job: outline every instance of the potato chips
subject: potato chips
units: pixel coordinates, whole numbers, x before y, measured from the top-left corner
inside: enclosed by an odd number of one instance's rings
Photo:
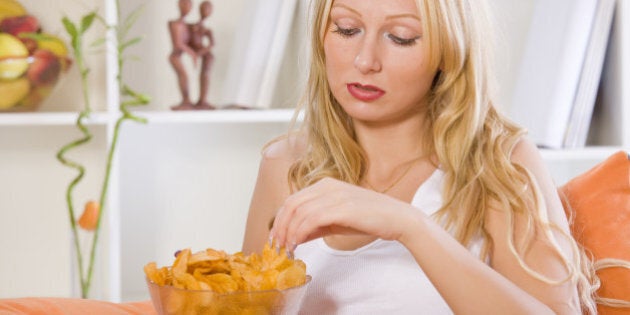
[[[254,253],[247,256],[241,253],[229,255],[222,251],[209,249],[192,254],[190,249],[184,249],[178,253],[172,266],[158,268],[155,262],[148,263],[144,268],[153,300],[160,313],[171,314],[273,314],[285,307],[291,296],[288,289],[300,286],[307,282],[306,265],[300,260],[288,259],[285,249],[275,250],[267,243],[261,255]],[[298,294],[300,300],[304,290],[299,290]]]

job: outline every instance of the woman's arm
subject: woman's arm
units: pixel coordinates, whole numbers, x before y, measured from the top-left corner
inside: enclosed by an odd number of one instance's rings
[[[569,281],[561,285],[548,284],[533,277],[522,268],[508,247],[508,220],[504,212],[495,208],[490,211],[486,221],[486,228],[493,240],[493,248],[491,254],[491,269],[474,257],[448,234],[437,225],[425,217],[416,218],[409,234],[402,240],[445,299],[456,313],[477,314],[546,314],[552,311],[557,314],[581,314],[575,282]],[[553,182],[535,146],[530,141],[520,141],[515,148],[512,157],[513,162],[521,165],[530,171],[543,196],[549,220],[569,233],[565,216]],[[562,260],[548,243],[544,235],[537,235],[531,248],[523,257],[526,264],[535,271],[550,279],[559,280],[566,278],[569,273]],[[515,216],[515,244],[524,237],[525,219]],[[572,258],[571,248],[564,238],[556,233],[556,240],[567,257]]]
[[[581,313],[576,284],[573,280],[560,285],[550,285],[535,279],[518,265],[516,258],[509,251],[507,239],[508,232],[505,214],[498,211],[489,211],[486,221],[486,226],[494,241],[494,249],[491,260],[492,267],[511,281],[551,307],[556,313],[561,314]],[[566,237],[571,235],[568,222],[554,182],[535,144],[525,139],[517,144],[512,155],[512,162],[526,168],[531,174],[542,196],[543,209],[535,209],[543,212],[549,222],[559,228],[562,232],[553,230],[553,240],[569,261],[573,262],[579,254],[573,251],[572,241]],[[548,241],[548,237],[541,235],[536,235],[536,239],[531,250],[524,254],[524,262],[534,270],[549,279],[558,281],[565,278],[570,274],[557,252]],[[525,221],[521,216],[515,216],[516,230],[515,244],[522,240]]]
[[[269,224],[273,219],[278,209],[290,193],[288,182],[288,172],[290,167],[294,162],[296,158],[296,147],[287,139],[283,139],[278,141],[274,142],[264,149],[257,180],[251,202],[248,216],[242,250],[246,254],[262,251],[264,244],[268,241],[269,233]]]

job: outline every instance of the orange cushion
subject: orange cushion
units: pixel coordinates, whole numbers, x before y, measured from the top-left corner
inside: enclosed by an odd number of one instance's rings
[[[606,258],[613,258],[630,261],[630,160],[627,153],[620,151],[610,157],[587,172],[571,180],[559,189],[571,207],[565,207],[568,216],[573,214],[572,233],[576,240],[584,246],[586,250],[592,254],[595,261]],[[597,293],[599,297],[630,300],[630,269],[617,267],[602,269],[596,272],[602,283]],[[599,314],[630,314],[630,309],[614,308],[598,305]]]
[[[20,314],[37,315],[53,315],[57,314],[72,315],[82,315],[86,314],[95,315],[124,315],[139,314],[146,315],[157,314],[150,300],[146,301],[127,303],[114,303],[96,300],[64,298],[37,298],[27,297],[29,298],[0,299],[0,315],[16,315]]]

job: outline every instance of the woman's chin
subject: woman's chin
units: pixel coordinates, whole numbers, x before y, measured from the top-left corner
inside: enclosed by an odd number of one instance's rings
[[[377,122],[383,120],[385,115],[382,108],[378,108],[371,104],[358,103],[347,106],[343,106],[344,110],[353,121],[372,122]]]

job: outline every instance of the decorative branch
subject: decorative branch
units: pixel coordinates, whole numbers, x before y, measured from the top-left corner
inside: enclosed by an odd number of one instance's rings
[[[71,160],[65,157],[66,153],[82,145],[86,144],[92,139],[92,135],[84,122],[90,116],[91,110],[88,86],[88,78],[89,70],[86,65],[82,47],[83,37],[85,33],[91,26],[96,15],[94,11],[82,18],[79,30],[66,16],[62,20],[64,25],[71,38],[71,45],[73,50],[73,54],[80,72],[84,107],[77,118],[76,125],[83,135],[83,137],[67,144],[60,149],[57,154],[57,158],[63,165],[78,170],[78,175],[71,182],[66,191],[66,201],[69,213],[70,225],[72,230],[80,277],[81,290],[83,298],[87,297],[89,288],[83,273],[83,255],[79,241],[77,225],[76,226],[73,199],[74,189],[83,178],[85,173],[85,167],[77,162]]]
[[[85,125],[84,120],[90,117],[91,110],[88,83],[89,68],[86,67],[82,43],[84,34],[92,25],[95,19],[105,21],[94,12],[92,12],[82,18],[79,27],[66,17],[62,19],[65,29],[72,39],[73,54],[76,60],[81,74],[84,108],[79,114],[76,125],[83,134],[83,137],[64,146],[57,154],[57,159],[64,165],[77,170],[78,174],[69,185],[66,192],[66,199],[74,241],[75,250],[77,257],[82,298],[87,298],[92,283],[96,253],[102,217],[108,190],[113,160],[118,144],[120,128],[125,120],[130,120],[146,124],[146,119],[133,115],[128,107],[149,104],[150,97],[132,90],[122,79],[122,72],[125,59],[124,54],[127,49],[140,42],[140,36],[127,41],[127,36],[132,26],[137,20],[141,9],[136,9],[126,17],[121,26],[107,26],[108,29],[114,29],[116,34],[118,44],[116,52],[119,72],[117,78],[121,100],[119,107],[120,115],[116,122],[113,133],[113,138],[109,148],[106,167],[98,203],[98,213],[95,227],[93,232],[89,259],[86,272],[83,262],[83,253],[79,241],[77,225],[75,221],[75,215],[73,201],[73,192],[75,187],[85,175],[85,166],[64,157],[67,152],[89,142],[93,136]],[[94,44],[101,44],[106,41],[101,39]],[[117,0],[117,8],[121,4]],[[119,8],[117,12],[120,17]]]

